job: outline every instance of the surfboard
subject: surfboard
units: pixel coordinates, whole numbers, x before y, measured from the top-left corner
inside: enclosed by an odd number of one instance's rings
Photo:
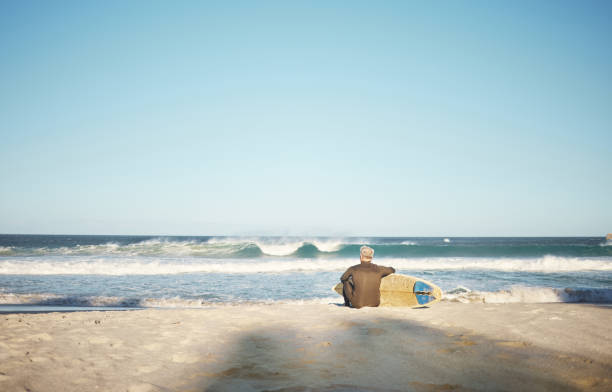
[[[442,292],[439,287],[425,280],[415,277],[398,274],[393,274],[382,278],[380,287],[381,299],[380,306],[399,306],[412,307],[429,306],[441,300],[442,296]],[[331,289],[342,296],[343,294],[343,284],[339,283]]]

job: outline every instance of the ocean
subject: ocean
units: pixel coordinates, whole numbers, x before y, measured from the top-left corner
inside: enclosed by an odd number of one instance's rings
[[[445,301],[502,303],[515,302],[569,302],[612,303],[612,243],[603,237],[449,238],[315,237],[198,237],[43,235],[0,235],[0,311],[26,310],[136,308],[197,308],[248,303],[343,303],[342,298],[330,290],[347,267],[359,263],[359,247],[369,244],[375,251],[373,263],[394,267],[399,273],[420,277],[441,286]]]

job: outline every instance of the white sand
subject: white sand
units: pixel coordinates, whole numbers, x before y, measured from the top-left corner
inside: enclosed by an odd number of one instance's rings
[[[423,391],[512,390],[589,390],[612,391],[612,307],[572,304],[472,304],[442,303],[428,309],[384,308],[350,309],[334,305],[246,305],[188,310],[159,310],[0,315],[0,391],[217,391],[281,390],[290,391],[319,390],[327,391],[380,390]]]

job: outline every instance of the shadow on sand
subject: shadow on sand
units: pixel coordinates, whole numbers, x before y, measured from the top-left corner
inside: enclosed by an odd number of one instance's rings
[[[542,391],[605,390],[610,384],[605,380],[603,385],[597,383],[611,374],[612,368],[607,364],[597,364],[583,358],[577,358],[531,346],[523,342],[491,340],[478,335],[444,332],[408,321],[384,318],[353,321],[349,317],[342,321],[335,320],[333,325],[313,326],[303,329],[260,329],[242,333],[221,362],[215,364],[196,376],[185,375],[184,389],[200,391],[283,391],[287,392],[320,391],[468,391],[476,390]]]

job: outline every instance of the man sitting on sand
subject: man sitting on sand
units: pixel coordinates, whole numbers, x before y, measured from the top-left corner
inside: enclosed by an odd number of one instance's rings
[[[374,254],[374,250],[367,246],[360,247],[360,256],[361,264],[350,266],[340,279],[343,284],[343,293],[345,301],[345,306],[350,306],[356,308],[360,308],[366,306],[375,307],[380,304],[380,284],[382,278],[395,272],[395,268],[381,266],[371,263]]]

